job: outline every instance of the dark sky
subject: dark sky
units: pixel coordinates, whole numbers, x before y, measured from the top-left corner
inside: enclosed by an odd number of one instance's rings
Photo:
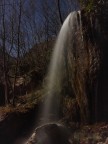
[[[46,30],[47,32],[47,27],[48,25],[49,37],[56,35],[54,36],[57,36],[61,26],[59,17],[58,12],[57,1],[55,0],[22,0],[23,7],[21,19],[21,36],[20,40],[21,42],[25,41],[25,47],[31,48],[36,42],[40,42],[45,40],[47,36],[45,33]],[[6,38],[7,38],[6,42],[6,46],[8,50],[11,48],[11,44],[9,44],[11,40],[11,17],[14,17],[14,34],[15,32],[14,39],[15,43],[14,44],[14,48],[16,52],[17,44],[17,36],[18,24],[19,8],[19,4],[20,0],[2,0],[1,2],[0,0],[0,5],[4,4],[3,1],[5,1],[5,16],[6,34]],[[78,9],[78,3],[74,0],[60,0],[60,8],[62,15],[62,17],[63,21],[64,21],[68,14],[73,11]],[[0,6],[0,32],[3,32],[2,25],[2,9]],[[38,39],[38,35],[37,34],[41,35],[41,40]],[[15,55],[14,49],[13,52]],[[22,49],[24,47],[23,45]],[[47,18],[47,22],[46,20]],[[55,26],[56,24],[56,28]]]

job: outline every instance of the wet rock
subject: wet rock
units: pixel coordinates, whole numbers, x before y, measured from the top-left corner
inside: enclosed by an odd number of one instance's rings
[[[37,128],[30,138],[26,144],[72,144],[72,141],[69,140],[70,133],[64,126],[57,124],[47,124],[42,126],[41,126]]]

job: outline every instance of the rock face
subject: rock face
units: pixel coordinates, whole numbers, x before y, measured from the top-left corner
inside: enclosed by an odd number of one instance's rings
[[[36,129],[35,131],[30,138],[26,144],[71,144],[71,142],[69,140],[69,136],[70,136],[69,132],[64,126],[56,124],[47,124],[42,126],[41,126],[37,128]]]
[[[85,43],[87,47],[88,51],[89,67],[89,77],[88,81],[91,82],[87,84],[87,95],[89,99],[90,111],[93,123],[95,121],[108,121],[108,109],[107,105],[108,101],[108,93],[107,89],[108,81],[107,75],[108,71],[108,62],[107,64],[108,58],[108,48],[107,50],[108,45],[107,40],[108,42],[108,29],[107,25],[108,21],[108,12],[107,14],[108,6],[108,2],[105,0],[101,1],[96,1],[96,6],[93,11],[92,11],[88,13],[86,12],[85,17],[83,12],[83,14],[84,20],[83,18],[84,33]]]
[[[68,61],[71,63],[69,68],[72,86],[74,94],[74,96],[77,100],[77,102],[79,106],[80,112],[81,122],[88,123],[92,123],[102,121],[108,121],[108,25],[108,2],[104,0],[102,1],[96,1],[96,6],[93,11],[87,11],[86,8],[81,11],[82,32],[82,34],[83,45],[82,46],[79,44],[80,40],[76,34],[77,43],[75,43],[74,49],[70,49],[70,51],[68,52],[70,56]],[[79,38],[81,37],[79,34]],[[71,58],[74,57],[74,59]],[[76,45],[76,50],[75,48]]]
[[[100,18],[100,20],[102,24],[101,29],[102,27],[101,36],[101,45],[102,57],[101,72],[99,87],[100,91],[99,89],[99,109],[100,107],[98,114],[98,116],[100,112],[101,114],[100,120],[103,120],[108,121],[108,11],[107,13],[108,9],[108,1],[103,0],[105,1],[104,2],[102,6],[102,14]]]

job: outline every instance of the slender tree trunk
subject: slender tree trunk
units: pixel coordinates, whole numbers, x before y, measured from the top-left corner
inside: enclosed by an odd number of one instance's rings
[[[58,9],[60,21],[62,25],[63,23],[62,14],[61,13],[60,4],[60,0],[57,0]]]
[[[6,37],[5,24],[5,0],[4,3],[2,6],[3,17],[2,21],[3,29],[3,36],[2,40],[3,46],[3,65],[4,79],[4,83],[5,89],[4,87],[5,93],[5,105],[8,105],[8,90],[7,77],[7,73],[6,60]]]
[[[15,86],[18,72],[19,65],[20,53],[20,35],[21,21],[22,9],[22,5],[21,0],[20,0],[19,9],[19,16],[18,29],[18,35],[17,48],[17,58],[15,70],[14,82],[13,87],[13,101],[12,99],[13,103],[13,107],[15,104]]]

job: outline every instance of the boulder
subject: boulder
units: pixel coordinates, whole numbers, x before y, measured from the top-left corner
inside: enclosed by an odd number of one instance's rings
[[[26,144],[71,144],[70,140],[69,142],[70,133],[68,129],[62,125],[58,124],[48,124],[41,126],[37,128],[36,129],[35,131],[27,142]]]

